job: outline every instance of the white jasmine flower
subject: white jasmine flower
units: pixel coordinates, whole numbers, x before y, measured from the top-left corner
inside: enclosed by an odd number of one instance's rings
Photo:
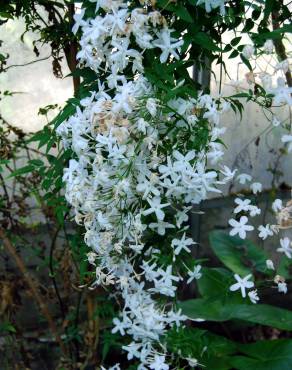
[[[185,359],[187,360],[190,367],[192,368],[196,367],[200,365],[197,359],[188,357],[188,358]]]
[[[274,96],[274,103],[275,105],[279,105],[286,104],[290,106],[292,105],[292,100],[291,95],[292,91],[292,87],[288,87],[287,88],[285,79],[281,77],[278,77],[277,82],[277,86],[278,87],[269,89],[269,92],[273,94]]]
[[[120,335],[124,336],[125,334],[125,326],[124,322],[119,320],[118,318],[114,318],[113,321],[114,327],[111,332],[114,334],[115,333],[119,332],[120,334]]]
[[[225,127],[221,128],[217,127],[213,127],[212,131],[211,132],[211,141],[215,141],[225,133],[227,129]]]
[[[259,232],[259,237],[264,240],[269,236],[272,236],[273,235],[273,231],[271,229],[269,224],[265,225],[267,226],[261,225],[259,226],[258,229],[260,233]]]
[[[288,290],[287,288],[287,284],[284,282],[280,282],[277,284],[278,288],[278,292],[286,294]]]
[[[196,244],[191,238],[186,238],[186,233],[184,233],[181,239],[173,239],[171,245],[174,249],[174,254],[177,255],[183,250],[184,250],[187,252],[191,252],[191,250],[187,247]]]
[[[286,144],[287,142],[288,144],[288,145],[287,149],[289,153],[292,152],[292,135],[283,135],[281,139],[282,142]]]
[[[164,221],[158,220],[158,222],[156,223],[151,223],[149,224],[149,228],[153,230],[157,230],[157,233],[160,235],[165,235],[167,229],[175,228],[175,226],[174,225]]]
[[[252,57],[255,53],[255,49],[253,45],[245,45],[242,51],[243,56],[247,59],[248,59],[248,60],[252,58]]]
[[[275,270],[275,268],[272,260],[268,259],[267,261],[266,259],[266,265],[268,269]]]
[[[95,261],[97,257],[97,254],[94,252],[90,252],[88,253],[87,254],[87,259],[90,264],[95,265]]]
[[[253,217],[261,213],[261,210],[257,207],[253,205],[249,204],[252,202],[248,199],[235,198],[235,203],[239,205],[234,209],[234,213],[238,213],[244,211],[248,211],[252,217]]]
[[[146,130],[148,126],[149,128],[149,124],[142,118],[139,118],[137,122],[137,127],[138,131],[143,132],[141,133],[146,134]]]
[[[256,194],[262,191],[262,184],[258,182],[255,182],[251,184],[250,187],[253,193]]]
[[[176,224],[179,229],[183,223],[188,221],[189,217],[187,213],[193,208],[190,205],[189,207],[185,207],[182,211],[177,211],[176,216],[175,214]]]
[[[285,60],[284,60],[278,63],[275,67],[275,71],[279,71],[279,70],[285,73],[287,73],[289,69],[289,60],[287,59]]]
[[[279,212],[283,208],[283,204],[281,199],[275,199],[273,203],[272,204],[272,208],[275,213]]]
[[[165,214],[162,210],[164,208],[170,205],[170,203],[161,204],[161,198],[159,197],[155,197],[152,199],[147,199],[148,202],[150,206],[151,207],[141,213],[146,216],[152,213],[155,213],[156,216],[158,221],[159,219],[161,222],[164,218]]]
[[[138,243],[134,244],[130,244],[129,247],[130,249],[139,254],[141,253],[144,248],[144,244],[143,243],[139,244]]]
[[[150,363],[149,368],[155,370],[169,370],[169,364],[168,366],[165,362],[165,356],[155,355],[154,361]]]
[[[253,217],[254,217],[261,214],[261,209],[254,205],[250,205],[248,209],[249,213],[250,216]]]
[[[235,202],[237,205],[233,212],[237,214],[238,213],[243,211],[247,211],[249,210],[249,206],[251,202],[249,199],[245,199],[237,198],[236,197]]]
[[[248,296],[250,299],[252,303],[256,304],[259,299],[257,292],[257,290],[253,290],[249,292],[248,291]]]
[[[197,265],[195,266],[193,271],[188,271],[189,279],[188,277],[187,284],[189,284],[195,279],[197,280],[201,278],[202,274],[200,271],[201,269],[201,265]]]
[[[150,182],[146,177],[140,176],[139,179],[139,181],[136,187],[137,192],[142,193],[143,195],[143,199],[151,198],[152,194],[156,196],[157,197],[159,197],[160,193],[160,192],[154,184],[158,182],[158,178],[155,179],[153,176],[150,180]]]
[[[225,0],[198,0],[197,2],[197,6],[198,5],[204,4],[205,6],[206,12],[211,12],[212,10],[217,8],[220,7],[220,13],[221,15],[225,15],[225,10],[224,3],[225,5]]]
[[[272,78],[270,74],[263,72],[259,74],[259,76],[264,89],[268,91],[268,90],[272,88]]]
[[[253,276],[250,274],[246,276],[247,277],[242,278],[237,274],[235,274],[234,277],[237,282],[236,284],[231,285],[229,289],[232,291],[241,290],[241,294],[244,299],[246,296],[246,289],[250,289],[250,288],[254,287],[254,283],[251,281],[248,280]]]
[[[201,108],[207,108],[207,107],[212,105],[213,104],[213,100],[211,96],[208,94],[203,94],[203,92],[200,92],[198,100],[198,106]]]
[[[277,248],[277,251],[283,253],[290,259],[292,258],[292,253],[291,242],[289,238],[287,237],[283,237],[285,238],[280,239],[280,243],[281,247]]]
[[[88,24],[83,19],[85,13],[85,9],[80,9],[82,10],[78,13],[76,13],[73,15],[74,21],[74,26],[73,24],[72,30],[73,34],[76,34],[79,28]]]
[[[146,108],[153,118],[157,113],[157,99],[152,98],[148,98],[150,99],[147,99],[146,104]]]
[[[239,183],[243,185],[247,183],[245,182],[249,182],[253,179],[252,178],[250,175],[244,173],[240,174],[239,174],[236,179],[240,182]]]
[[[220,124],[219,123],[220,119],[219,110],[218,112],[217,107],[212,101],[212,104],[211,104],[206,107],[207,109],[208,110],[204,113],[203,118],[207,118],[208,120],[216,125]]]
[[[224,100],[223,104],[222,105],[221,111],[224,113],[229,112],[231,110],[231,106],[230,102]]]
[[[172,265],[169,265],[166,270],[161,269],[160,267],[157,271],[157,275],[154,279],[154,288],[150,288],[149,291],[152,292],[162,294],[167,296],[174,297],[175,296],[175,292],[177,288],[178,287],[174,286],[172,281],[178,282],[180,279],[178,276],[172,275]]]
[[[281,122],[275,115],[272,120],[272,124],[274,127],[278,127],[281,123]]]
[[[179,59],[179,55],[177,54],[177,50],[179,53],[180,49],[180,47],[184,44],[183,40],[178,40],[170,36],[170,35],[173,30],[171,30],[167,28],[163,28],[159,33],[158,35],[158,39],[153,41],[153,45],[160,48],[162,50],[162,54],[160,56],[160,61],[161,63],[165,63],[170,55],[172,55],[175,59]]]
[[[223,148],[222,144],[214,142],[211,142],[210,145],[211,150],[207,153],[207,158],[210,159],[210,163],[213,165],[217,163],[223,156],[225,151],[221,150]]]
[[[113,366],[107,369],[105,367],[101,366],[101,370],[121,370],[119,362],[118,364],[116,364]]]
[[[266,40],[266,42],[265,42],[263,47],[265,52],[265,53],[270,54],[272,54],[274,50],[274,44],[272,40]]]
[[[222,170],[220,170],[221,174],[223,174],[225,176],[224,183],[226,183],[230,181],[234,178],[235,174],[237,171],[237,169],[236,169],[232,171],[228,166],[224,165],[223,167],[222,165]]]
[[[250,225],[247,225],[248,219],[246,216],[241,216],[239,221],[234,220],[236,219],[231,219],[230,218],[229,223],[232,227],[232,229],[229,234],[232,236],[238,234],[241,239],[245,239],[246,237],[246,232],[254,230],[254,227]]]
[[[127,358],[129,361],[133,359],[134,358],[140,358],[140,353],[141,345],[142,344],[133,342],[126,346],[122,346],[122,350],[123,348],[126,352],[127,350]]]

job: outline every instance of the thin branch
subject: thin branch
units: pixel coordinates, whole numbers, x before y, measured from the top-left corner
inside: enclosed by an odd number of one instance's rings
[[[5,72],[11,68],[16,67],[22,67],[26,66],[42,61],[49,59],[51,56],[50,54],[49,56],[35,60],[31,61],[27,63],[21,64],[14,64],[7,67],[2,70],[4,72]]]
[[[20,271],[23,275],[31,291],[32,295],[39,306],[43,316],[45,317],[49,325],[52,334],[59,346],[62,352],[66,357],[67,351],[63,343],[59,334],[58,333],[57,328],[53,319],[49,311],[47,306],[38,291],[38,285],[32,278],[26,268],[21,258],[20,258],[11,242],[6,235],[3,229],[0,228],[0,237],[2,240],[5,248],[13,258],[16,264]]]
[[[50,248],[49,261],[50,276],[52,280],[55,291],[59,304],[62,317],[63,321],[65,321],[66,315],[65,308],[62,300],[60,294],[55,277],[55,275],[53,263],[53,255],[56,243],[57,238],[60,231],[61,227],[59,226],[53,235]]]

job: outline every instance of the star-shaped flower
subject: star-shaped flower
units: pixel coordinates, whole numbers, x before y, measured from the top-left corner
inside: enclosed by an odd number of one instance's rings
[[[177,255],[183,250],[184,250],[187,252],[191,252],[191,251],[188,247],[192,245],[197,244],[190,238],[186,238],[186,233],[184,233],[181,239],[173,239],[171,244],[174,249],[174,254]]]
[[[229,220],[229,224],[233,227],[231,231],[230,230],[230,235],[233,236],[237,234],[238,234],[241,239],[245,239],[246,237],[246,233],[247,231],[251,231],[255,228],[253,226],[249,225],[247,225],[248,219],[246,216],[241,216],[239,221],[234,220],[236,219],[231,219]]]
[[[284,239],[280,239],[280,241],[281,247],[276,249],[278,250],[276,251],[280,252],[285,253],[285,254],[288,258],[292,258],[292,253],[291,242],[289,238],[287,237],[282,238]]]
[[[154,46],[158,47],[162,50],[162,54],[160,56],[160,62],[164,64],[167,60],[170,54],[174,56],[175,59],[179,59],[179,54],[178,56],[177,51],[180,51],[180,47],[184,44],[183,40],[177,40],[177,39],[170,36],[172,30],[168,29],[169,28],[164,28],[160,33],[158,39],[153,42]]]
[[[165,213],[161,209],[167,207],[170,203],[161,204],[161,198],[159,197],[155,197],[152,199],[147,199],[148,202],[150,206],[151,207],[144,211],[143,210],[143,215],[148,215],[152,213],[155,213],[158,220],[162,221],[164,219]]]
[[[231,285],[229,289],[232,291],[241,290],[241,294],[244,299],[246,296],[246,289],[250,289],[250,288],[254,287],[254,283],[251,281],[248,280],[253,276],[250,274],[246,276],[247,277],[242,278],[237,274],[235,274],[234,277],[237,282],[236,284]]]

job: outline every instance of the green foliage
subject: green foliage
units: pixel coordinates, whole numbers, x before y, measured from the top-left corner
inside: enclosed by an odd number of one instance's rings
[[[282,330],[287,330],[292,331],[292,312],[288,310],[264,304],[256,304],[258,305],[243,303],[233,303],[231,299],[215,299],[211,297],[209,298],[200,298],[183,302],[179,305],[187,316],[193,319],[202,319],[221,322],[235,319],[247,321],[252,323],[264,325],[276,328]]]
[[[209,370],[247,370],[251,369],[262,370],[286,370],[291,369],[292,363],[292,339],[284,339],[268,341],[261,341],[251,344],[241,344],[225,338],[225,337],[210,333],[206,330],[186,328],[188,329],[174,329],[169,332],[167,340],[167,345],[170,351],[181,355],[186,358],[190,358],[197,359],[198,363],[202,365],[202,368]]]
[[[292,367],[292,340],[288,339],[280,339],[282,340],[261,341],[252,344],[242,345],[238,347],[241,353],[247,356],[236,356],[232,357],[230,362],[236,369],[241,370],[251,369],[264,370],[290,370]]]
[[[190,328],[173,329],[168,333],[167,340],[167,345],[170,351],[176,354],[180,354],[185,358],[189,357],[197,359],[202,364],[209,369],[216,365],[216,370],[226,369],[227,361],[228,356],[234,353],[236,349],[236,344],[222,336],[217,335],[205,330]]]
[[[197,282],[199,293],[204,297],[209,297],[220,298],[224,297],[230,293],[228,289],[233,279],[233,276],[231,272],[223,268],[208,268],[204,267],[202,270],[202,276]]]
[[[209,235],[210,245],[214,253],[226,267],[235,273],[244,276],[252,272],[257,271],[262,273],[267,271],[266,264],[267,256],[265,252],[250,241],[241,239],[238,237],[232,237],[223,232],[214,231]]]
[[[0,323],[0,333],[6,335],[4,334],[11,333],[16,333],[16,330],[14,326],[8,321],[4,321]]]

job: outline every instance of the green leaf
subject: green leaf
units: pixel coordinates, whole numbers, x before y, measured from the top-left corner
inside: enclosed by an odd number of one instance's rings
[[[64,121],[75,113],[76,109],[76,107],[79,103],[79,100],[75,98],[72,98],[68,100],[66,105],[60,113],[53,119],[52,124],[53,124],[55,129]]]
[[[258,34],[259,33],[254,33],[252,34],[252,38],[255,42],[262,43],[268,39],[277,39],[282,38],[283,34],[288,33],[292,33],[292,26],[291,24],[287,25],[289,24],[282,26],[282,27],[270,32],[266,32]]]
[[[175,12],[179,17],[181,19],[189,23],[193,23],[193,19],[189,12],[188,11],[184,6],[178,6]]]
[[[274,0],[266,0],[265,3],[264,16],[263,20],[266,21],[271,13],[272,13],[274,6]]]
[[[239,54],[240,53],[236,50],[233,50],[231,54],[229,55],[229,59],[231,59],[236,58]]]
[[[202,32],[197,32],[193,37],[193,42],[205,49],[212,51],[220,51],[221,49],[216,45],[211,37],[207,34]]]
[[[179,306],[182,310],[183,313],[192,319],[203,319],[211,321],[217,321],[221,322],[235,319],[268,326],[283,330],[287,330],[292,331],[292,312],[288,310],[264,304],[245,304],[231,303],[226,300],[210,299],[201,298],[199,299],[190,300],[179,303]]]
[[[244,34],[244,32],[248,32],[254,27],[254,23],[252,19],[250,18],[248,18],[245,23],[245,25],[242,31]]]
[[[12,177],[21,176],[31,172],[34,171],[35,167],[35,166],[31,164],[32,165],[28,165],[18,169],[11,173],[8,177],[8,178]]]
[[[8,12],[2,11],[0,13],[0,18],[9,19],[13,19],[13,15]]]
[[[292,263],[291,259],[289,259],[285,256],[283,256],[280,260],[280,261],[276,270],[277,270],[277,274],[284,277],[284,278],[288,279],[291,277],[292,267]]]
[[[15,328],[11,323],[7,321],[2,321],[4,322],[0,323],[0,333],[16,333],[16,329]]]
[[[220,298],[225,295],[229,293],[229,287],[233,278],[233,276],[231,272],[223,268],[202,268],[202,276],[197,282],[198,289],[200,294],[204,297],[211,297],[216,298],[216,297]]]
[[[243,63],[247,66],[250,71],[252,71],[252,67],[250,63],[247,58],[244,57],[243,54],[240,54],[240,57]]]
[[[239,37],[235,37],[235,38],[231,40],[230,44],[233,46],[235,46],[241,41],[242,37],[240,35]]]
[[[281,339],[277,340],[259,341],[255,343],[240,346],[238,350],[251,357],[237,356],[231,357],[230,362],[236,369],[241,370],[253,369],[260,370],[292,370],[292,339]]]
[[[183,357],[190,357],[195,358],[208,369],[225,370],[230,368],[230,366],[226,366],[227,356],[236,352],[237,350],[236,344],[222,336],[217,335],[202,329],[194,328],[175,328],[168,331],[166,338],[167,346],[171,353],[178,354]]]
[[[209,234],[210,245],[212,249],[215,254],[221,261],[224,265],[234,272],[242,276],[248,275],[253,269],[262,272],[266,272],[266,263],[267,257],[264,251],[257,247],[250,241],[241,239],[237,237],[233,237],[223,232],[219,231],[214,231]]]
[[[42,160],[38,159],[31,159],[33,160],[29,160],[29,164],[33,165],[35,167],[39,167],[44,166],[44,162]]]
[[[187,9],[182,5],[181,5],[177,2],[176,4],[172,4],[169,0],[158,0],[156,4],[156,5],[162,9],[164,9],[172,12],[176,14],[180,19],[189,23],[193,23],[194,21],[191,15]]]

